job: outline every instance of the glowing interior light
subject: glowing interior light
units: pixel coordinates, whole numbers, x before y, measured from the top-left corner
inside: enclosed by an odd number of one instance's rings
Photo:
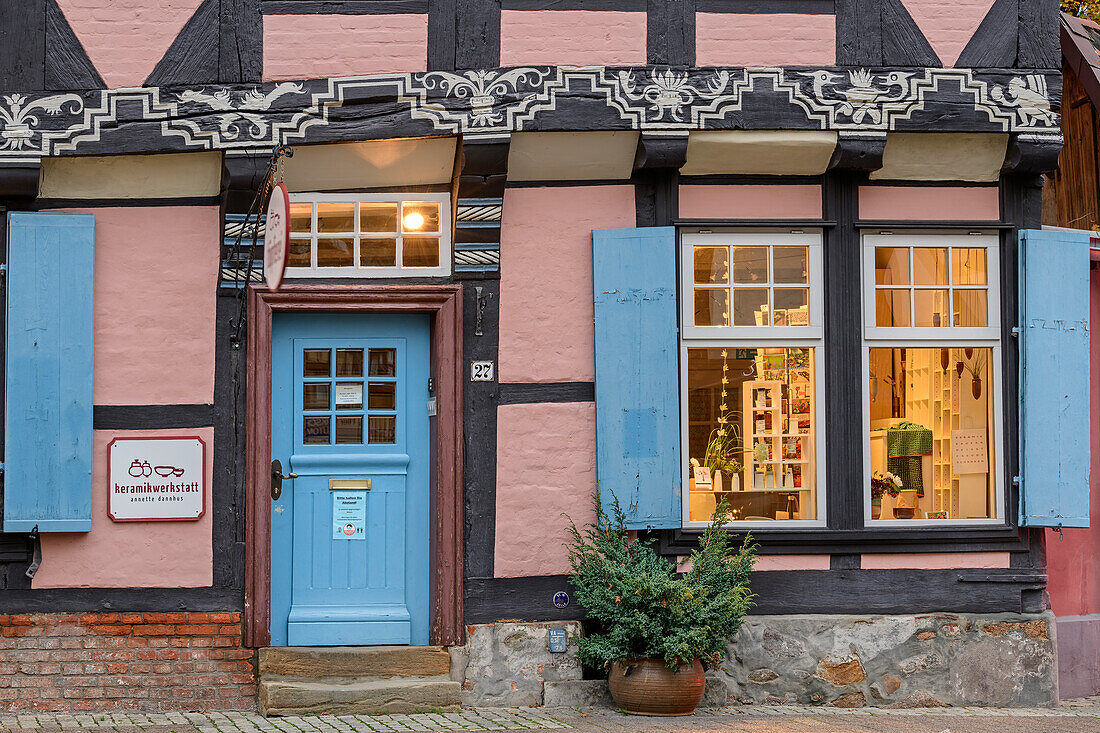
[[[407,230],[418,230],[422,228],[424,224],[424,218],[422,214],[416,212],[412,212],[405,215],[403,221],[404,228]]]

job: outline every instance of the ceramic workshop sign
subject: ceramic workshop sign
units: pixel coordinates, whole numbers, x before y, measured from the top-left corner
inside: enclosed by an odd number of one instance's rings
[[[264,237],[264,274],[267,285],[273,292],[279,289],[285,271],[290,225],[288,191],[283,183],[279,183],[274,186],[269,198],[265,222]]]
[[[148,438],[116,438],[108,445],[108,514],[115,521],[191,521],[199,519],[205,513],[206,480],[205,465],[206,443],[197,436]]]

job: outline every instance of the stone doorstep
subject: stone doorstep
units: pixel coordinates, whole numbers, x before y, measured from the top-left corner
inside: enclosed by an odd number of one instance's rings
[[[397,678],[365,680],[354,679],[348,680],[319,679],[305,680],[282,679],[261,681],[259,692],[261,711],[267,716],[282,716],[321,713],[344,714],[381,714],[425,712],[442,710],[452,712],[461,711],[461,686],[444,674],[428,678]]]
[[[276,675],[282,677],[309,678],[354,677],[359,678],[432,677],[450,674],[451,658],[447,650],[439,646],[381,646],[377,647],[267,647],[258,650],[258,673],[261,679]]]

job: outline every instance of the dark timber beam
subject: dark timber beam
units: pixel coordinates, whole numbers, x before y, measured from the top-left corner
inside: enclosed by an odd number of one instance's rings
[[[633,167],[634,171],[661,169],[679,169],[685,164],[688,144],[688,135],[667,135],[643,133],[639,138]]]
[[[0,199],[33,199],[37,197],[40,171],[40,164],[36,159],[14,163],[0,164]]]
[[[1033,133],[1011,135],[1002,171],[1003,173],[1018,174],[1036,174],[1050,172],[1057,168],[1059,155],[1064,141],[1060,133],[1055,132],[1048,134]]]
[[[868,172],[876,170],[882,167],[886,138],[886,133],[841,133],[829,164],[829,170],[844,170]]]

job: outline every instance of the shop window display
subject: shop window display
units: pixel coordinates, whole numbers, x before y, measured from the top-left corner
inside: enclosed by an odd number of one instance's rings
[[[687,487],[684,514],[687,523],[708,522],[717,504],[723,500],[731,506],[733,522],[816,522],[823,518],[819,492],[821,457],[818,426],[818,363],[822,334],[820,234],[780,231],[705,232],[682,234],[683,336],[684,471]]]
[[[687,349],[688,451],[689,520],[695,522],[708,521],[718,501],[725,499],[732,509],[734,520],[759,521],[784,520],[812,520],[816,518],[816,436],[814,370],[814,348],[756,347],[715,347]]]
[[[1000,459],[999,331],[996,282],[987,273],[997,271],[997,237],[984,235],[865,236],[865,299],[867,488],[871,521],[903,521],[935,523],[948,520],[989,521],[999,517],[1000,491],[997,466]]]

